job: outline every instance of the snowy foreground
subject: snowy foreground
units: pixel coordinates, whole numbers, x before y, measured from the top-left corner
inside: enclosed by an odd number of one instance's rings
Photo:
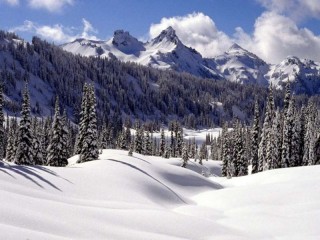
[[[205,178],[200,173],[217,175],[220,171],[220,163],[212,161],[204,162],[205,168],[191,161],[188,169],[179,168],[180,160],[144,156],[135,154],[130,158],[125,151],[113,150],[106,150],[97,161],[74,165],[75,158],[70,159],[70,166],[65,168],[17,166],[0,161],[0,239],[135,239],[162,240],[180,239],[320,239],[319,223],[320,219],[320,193],[318,189],[320,166],[276,170],[229,180],[218,177]]]

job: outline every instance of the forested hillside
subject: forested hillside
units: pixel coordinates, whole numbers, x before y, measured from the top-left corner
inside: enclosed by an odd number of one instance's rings
[[[12,116],[20,113],[21,91],[26,80],[29,84],[32,113],[39,116],[47,115],[53,115],[55,97],[59,96],[61,105],[67,107],[68,117],[77,122],[79,118],[79,110],[81,103],[81,93],[85,82],[94,83],[97,99],[98,121],[112,118],[124,118],[128,117],[132,119],[151,120],[167,124],[169,120],[178,119],[185,125],[192,127],[221,125],[221,122],[229,120],[235,117],[248,121],[252,118],[254,102],[258,98],[261,110],[264,106],[264,100],[267,95],[266,89],[255,85],[242,85],[226,81],[198,78],[188,74],[171,71],[164,71],[138,65],[134,63],[122,63],[115,59],[104,59],[96,57],[87,57],[75,56],[62,50],[58,47],[34,37],[31,43],[25,42],[13,33],[0,32],[0,75],[4,84],[5,108]],[[275,105],[281,105],[282,92],[275,91]],[[306,102],[306,97],[298,95],[297,103]]]

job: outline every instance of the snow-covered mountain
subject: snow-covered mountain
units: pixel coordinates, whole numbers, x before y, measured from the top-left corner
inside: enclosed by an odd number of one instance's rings
[[[320,63],[310,60],[302,60],[296,57],[289,57],[280,63],[275,65],[269,64],[254,54],[244,49],[235,43],[224,53],[213,58],[207,59],[203,57],[195,49],[185,46],[178,37],[174,29],[170,27],[161,32],[159,36],[146,43],[142,43],[128,33],[122,30],[115,31],[113,38],[108,41],[95,41],[83,39],[79,39],[61,46],[64,50],[85,56],[114,57],[121,61],[129,61],[144,65],[162,69],[170,69],[181,72],[187,72],[194,75],[208,78],[221,79],[226,79],[233,82],[237,82],[245,84],[250,83],[266,86],[271,83],[280,90],[288,80],[292,83],[293,90],[300,93],[320,93]]]
[[[185,46],[177,36],[175,30],[171,27],[169,27],[162,31],[159,36],[151,40],[150,42],[142,43],[132,36],[127,31],[119,30],[115,31],[113,38],[107,41],[97,41],[82,39],[78,39],[70,43],[67,43],[61,46],[64,50],[85,56],[114,57],[122,61],[133,62],[147,66],[163,69],[171,69],[180,72],[187,72],[197,76],[212,78],[216,78],[220,75],[215,70],[208,67],[206,62],[201,55],[194,49]]]

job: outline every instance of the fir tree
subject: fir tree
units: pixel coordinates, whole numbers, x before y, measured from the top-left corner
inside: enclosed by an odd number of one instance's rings
[[[256,101],[255,104],[254,117],[251,134],[251,156],[252,172],[253,174],[258,172],[258,166],[259,160],[258,156],[259,144],[259,132],[260,134],[259,118],[260,118],[258,101]]]
[[[221,144],[220,146],[221,150],[221,154],[222,160],[221,158],[222,164],[222,176],[227,176],[227,172],[229,156],[230,152],[228,135],[227,125],[225,123],[222,129],[221,138]]]
[[[143,130],[142,128],[138,128],[137,130],[136,128],[135,144],[135,152],[140,153],[138,154],[142,154],[143,150],[143,137],[144,135]]]
[[[33,149],[33,160],[35,165],[42,165],[45,163],[43,157],[42,152],[43,154],[42,144],[42,140],[41,142],[42,136],[42,129],[41,124],[36,117],[34,117],[32,123],[32,127],[33,145],[32,143]]]
[[[83,128],[86,130],[84,133],[82,148],[80,152],[80,158],[78,162],[85,162],[94,160],[98,158],[99,154],[97,136],[98,138],[97,129],[96,108],[96,101],[93,84],[88,88],[87,99],[87,109],[84,121],[87,125]]]
[[[181,167],[186,168],[188,163],[189,157],[188,153],[188,149],[185,142],[183,142],[182,145],[182,163]]]
[[[76,141],[75,154],[80,154],[83,147],[83,142],[87,131],[88,125],[88,120],[89,102],[88,95],[89,88],[87,83],[85,83],[83,89],[82,99],[80,116],[79,127],[79,131],[78,136]]]
[[[47,150],[48,154],[47,155],[47,165],[50,166],[63,167],[67,165],[68,163],[66,154],[64,153],[65,147],[66,149],[65,139],[63,139],[63,131],[62,129],[63,127],[60,114],[59,100],[58,96],[56,99],[55,108],[55,113],[53,121],[52,128],[50,143]]]
[[[151,142],[150,133],[149,131],[146,131],[144,138],[144,145],[143,149],[144,151],[144,155],[151,155],[152,153],[152,146]]]
[[[292,148],[293,143],[292,139],[293,135],[294,119],[294,108],[292,98],[289,103],[288,111],[287,112],[285,116],[283,130],[283,136],[282,149],[281,166],[282,168],[291,167],[295,165],[292,163]]]
[[[16,154],[14,162],[19,165],[33,165],[34,163],[32,158],[34,154],[33,153],[32,141],[31,130],[30,104],[30,100],[28,90],[27,83],[23,92],[23,101],[22,105],[21,118],[19,128]]]
[[[16,154],[16,146],[17,148],[16,142],[17,124],[16,118],[14,118],[10,120],[9,130],[8,137],[6,152],[6,160],[10,162],[13,162]]]
[[[5,135],[4,122],[3,105],[3,87],[1,82],[0,84],[0,159],[1,161],[4,157],[5,147]]]
[[[272,89],[272,87],[270,84],[268,100],[267,103],[265,117],[261,134],[261,139],[259,144],[258,157],[259,157],[258,170],[260,172],[264,170],[266,163],[267,162],[271,160],[266,158],[269,157],[271,156],[270,151],[272,151],[270,144],[271,144],[271,140],[270,137],[272,129],[272,123],[274,115],[274,101]],[[269,153],[266,152],[268,151]]]
[[[160,156],[164,157],[165,151],[165,146],[166,144],[165,139],[165,135],[163,127],[161,131],[160,144]]]

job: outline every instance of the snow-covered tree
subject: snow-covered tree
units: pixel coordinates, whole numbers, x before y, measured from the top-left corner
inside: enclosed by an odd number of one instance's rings
[[[165,148],[166,144],[165,137],[164,129],[162,127],[161,131],[160,142],[160,156],[164,157],[165,152]]]
[[[31,126],[30,105],[30,101],[27,83],[23,92],[23,98],[21,114],[21,119],[20,121],[18,134],[17,145],[16,155],[14,161],[16,164],[21,165],[32,165],[34,164],[33,159],[33,149],[32,145]]]
[[[6,150],[6,160],[10,162],[13,162],[16,154],[17,143],[16,145],[17,137],[16,139],[17,131],[17,122],[16,118],[12,118],[10,121],[9,128],[8,138]]]
[[[0,84],[0,159],[2,160],[4,158],[5,142],[5,135],[4,122],[3,105],[3,87],[1,82]]]
[[[271,144],[270,139],[271,141],[270,137],[272,129],[272,123],[274,116],[274,101],[272,87],[270,84],[269,93],[266,109],[264,123],[263,122],[263,127],[261,133],[261,139],[259,144],[258,157],[259,155],[258,171],[260,172],[264,170],[267,161],[268,161],[266,157],[271,156],[270,151],[272,151],[270,144]],[[269,151],[269,154],[266,152]]]
[[[147,131],[146,130],[144,138],[144,142],[143,147],[144,155],[151,155],[152,153],[152,146],[151,142],[150,133],[151,132]]]
[[[293,138],[294,118],[294,108],[292,98],[289,103],[289,106],[286,114],[284,119],[283,132],[282,149],[281,166],[282,168],[291,167],[295,165],[292,163],[292,153],[293,141],[292,136]]]
[[[55,108],[55,112],[52,127],[51,135],[50,139],[50,143],[47,149],[48,154],[47,155],[47,165],[50,166],[63,167],[67,165],[68,164],[67,157],[64,151],[67,145],[65,142],[65,139],[63,139],[63,126],[60,114],[59,100],[58,96],[56,99]]]
[[[182,142],[182,163],[181,167],[186,168],[189,160],[188,150],[187,146],[185,142]]]
[[[96,108],[96,100],[95,95],[94,88],[93,84],[88,87],[87,98],[87,109],[84,120],[85,124],[86,124],[84,128],[85,130],[83,140],[82,148],[80,152],[80,157],[78,161],[79,162],[84,162],[91,161],[97,159],[99,155],[98,144],[97,137],[98,139],[97,129]]]
[[[83,142],[87,131],[88,125],[88,118],[89,112],[88,114],[89,108],[89,101],[88,97],[89,93],[89,87],[87,83],[85,83],[83,89],[82,99],[80,116],[79,127],[79,131],[78,136],[76,141],[75,154],[80,154],[83,147]]]
[[[258,101],[256,101],[255,103],[254,118],[251,133],[251,156],[252,172],[253,174],[258,172],[258,166],[259,160],[258,156],[259,144],[260,125],[259,121],[260,117]]]

